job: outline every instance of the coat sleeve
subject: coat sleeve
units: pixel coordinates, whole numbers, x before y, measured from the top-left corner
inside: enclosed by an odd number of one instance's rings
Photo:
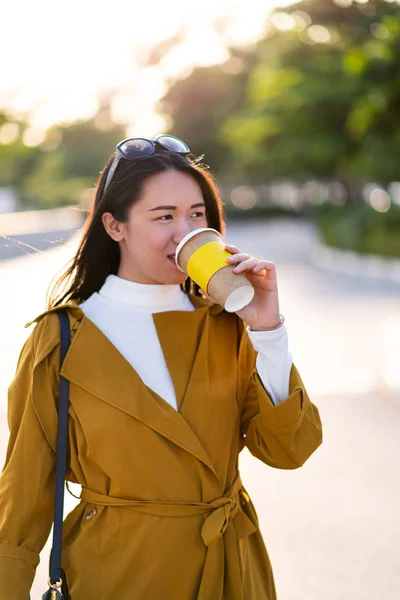
[[[251,453],[263,462],[273,467],[283,469],[294,469],[302,466],[310,456],[322,442],[322,427],[318,409],[310,400],[296,366],[292,363],[289,380],[289,395],[275,406],[263,385],[256,369],[256,364],[257,353],[251,343],[243,322],[239,326],[238,379],[238,399],[241,410],[241,441],[242,447],[247,446]]]
[[[33,399],[36,393],[45,408],[46,419],[57,427],[57,410],[55,395],[58,385],[58,374],[56,373],[54,355],[59,352],[59,346],[52,349],[49,355],[42,351],[45,346],[49,347],[48,333],[44,332],[41,322],[30,335],[21,352],[18,362],[15,376],[9,388],[8,403],[8,421],[10,433],[5,462],[0,477],[0,598],[18,600],[27,600],[39,560],[39,554],[47,540],[52,526],[55,485],[55,469],[56,455],[38,415]],[[39,347],[44,357],[37,356]]]

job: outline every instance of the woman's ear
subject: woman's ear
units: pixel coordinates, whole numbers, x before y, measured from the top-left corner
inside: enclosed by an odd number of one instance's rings
[[[106,212],[102,215],[101,219],[105,229],[108,234],[113,240],[117,242],[121,242],[124,238],[125,228],[125,224],[115,219],[110,212]]]

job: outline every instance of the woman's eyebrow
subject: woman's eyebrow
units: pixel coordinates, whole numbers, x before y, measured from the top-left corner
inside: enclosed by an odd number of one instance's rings
[[[148,212],[158,210],[176,210],[177,208],[176,206],[168,205],[161,205],[154,208],[148,210]],[[198,207],[205,207],[205,203],[199,203],[192,205],[190,208],[192,209]]]

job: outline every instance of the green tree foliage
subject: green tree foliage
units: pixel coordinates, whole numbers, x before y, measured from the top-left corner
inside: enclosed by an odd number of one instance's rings
[[[101,169],[113,151],[117,142],[124,137],[124,127],[112,125],[106,129],[100,129],[97,124],[97,120],[95,116],[90,120],[56,128],[48,132],[48,145],[44,143],[43,148],[32,170],[24,180],[22,192],[25,199],[31,203],[40,206],[46,206],[63,205],[78,201],[80,196],[85,189],[94,187]],[[58,140],[57,148],[52,148],[52,138]]]
[[[0,143],[0,186],[10,186],[19,189],[25,174],[30,171],[33,167],[40,151],[36,148],[32,148],[25,146],[22,142],[22,133],[27,125],[19,121],[12,121],[12,125],[16,130],[16,136],[11,143]],[[9,123],[6,113],[0,112],[0,128]]]
[[[10,143],[0,143],[0,186],[13,186],[19,194],[23,205],[30,207],[47,207],[65,205],[78,201],[84,189],[93,188],[98,178],[100,170],[114,150],[116,143],[124,137],[125,127],[114,124],[109,115],[109,106],[103,104],[98,113],[92,119],[54,127],[47,131],[45,141],[36,147],[27,147],[23,142],[23,134],[28,127],[28,123],[9,121],[19,128],[19,135]],[[6,114],[0,114],[0,127],[8,122]]]
[[[344,211],[342,207],[329,204],[322,205],[315,213],[315,221],[324,243],[330,246],[342,248],[364,254],[372,254],[381,255],[391,258],[400,258],[400,206],[392,205],[390,211],[380,213],[364,203],[347,207]]]
[[[359,181],[374,180],[383,184],[398,179],[397,159],[400,149],[400,12],[398,3],[375,0],[343,6],[350,0],[303,0],[282,11],[275,11],[266,27],[264,38],[246,49],[230,48],[230,60],[221,65],[194,69],[189,76],[172,84],[159,105],[159,112],[172,119],[171,133],[185,139],[195,155],[205,154],[204,162],[222,179],[235,177],[242,182],[256,183],[279,177],[302,178],[336,178],[355,190]],[[114,125],[110,118],[108,102],[103,102],[98,114],[91,120],[56,127],[48,131],[45,141],[37,147],[28,147],[22,142],[27,123],[17,122],[18,134],[11,143],[0,140],[0,186],[14,186],[27,206],[50,206],[75,201],[84,189],[93,187],[101,169],[118,141],[125,136],[125,127]],[[164,42],[143,58],[143,66],[154,65],[183,38],[182,30],[172,38]],[[0,130],[8,117],[0,113]]]
[[[348,6],[328,0],[304,0],[285,10],[293,26],[287,30],[270,25],[264,38],[248,51],[244,61],[245,68],[240,74],[227,76],[223,65],[207,69],[196,69],[189,78],[173,85],[163,101],[174,124],[173,128],[207,154],[215,171],[229,170],[253,179],[271,177],[333,177],[344,180],[375,179],[385,182],[398,178],[396,160],[400,146],[399,110],[400,106],[400,12],[397,5],[380,0],[371,0],[367,3],[354,3]],[[276,10],[270,22],[278,25],[286,17]]]
[[[160,102],[158,108],[160,113],[171,118],[173,122],[171,133],[185,140],[195,155],[205,154],[204,162],[210,166],[212,171],[224,169],[230,170],[230,160],[229,140],[217,135],[217,131],[227,115],[239,109],[245,101],[246,89],[249,72],[249,63],[256,58],[245,51],[235,51],[226,65],[197,68],[186,78],[175,82],[169,89],[164,97]]]

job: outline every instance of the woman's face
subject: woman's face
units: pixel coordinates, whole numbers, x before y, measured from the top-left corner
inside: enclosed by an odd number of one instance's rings
[[[180,171],[170,170],[152,176],[146,180],[144,190],[140,199],[130,209],[127,223],[121,223],[115,220],[109,212],[102,216],[104,226],[111,237],[119,242],[121,254],[118,276],[136,282],[148,284],[181,284],[187,279],[187,275],[178,269],[172,256],[181,240],[190,232],[198,228],[207,227],[204,198],[200,186],[193,177]]]

